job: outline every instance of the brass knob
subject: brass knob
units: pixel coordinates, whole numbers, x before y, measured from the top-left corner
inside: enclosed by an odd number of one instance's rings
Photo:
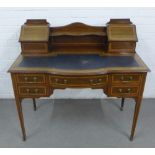
[[[129,94],[131,91],[131,89],[129,88],[127,90]]]
[[[28,81],[28,77],[24,77],[24,80],[27,81]]]
[[[55,82],[58,83],[58,79],[55,79]]]
[[[35,89],[34,92],[37,93],[38,93],[38,89]]]
[[[122,93],[122,89],[121,88],[118,90],[121,94]]]
[[[99,82],[102,82],[102,79],[98,79]]]
[[[124,76],[121,76],[120,80],[121,78],[122,82],[124,80]]]
[[[33,81],[36,81],[37,79],[37,77],[33,77]]]
[[[30,91],[30,89],[26,89],[26,92],[29,93]]]
[[[133,77],[131,76],[130,75],[129,80],[133,80]]]
[[[93,79],[90,79],[90,83],[93,84]]]
[[[64,81],[65,85],[67,82],[67,80],[65,78]]]

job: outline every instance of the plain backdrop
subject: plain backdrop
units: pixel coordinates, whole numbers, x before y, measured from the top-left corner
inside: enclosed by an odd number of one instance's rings
[[[10,75],[7,71],[10,66],[14,61],[20,53],[21,48],[18,42],[20,31],[21,25],[28,19],[47,19],[51,26],[59,26],[69,24],[73,22],[81,22],[92,25],[100,26],[104,26],[108,22],[110,18],[130,18],[133,23],[136,24],[137,28],[138,41],[136,49],[137,52],[148,66],[151,70],[147,77],[144,95],[145,98],[154,98],[155,96],[155,50],[155,8],[0,8],[0,69],[0,98],[12,98],[14,97]],[[76,90],[69,89],[65,90],[56,90],[54,94],[50,97],[55,98],[104,98],[105,96],[101,90],[81,89]]]

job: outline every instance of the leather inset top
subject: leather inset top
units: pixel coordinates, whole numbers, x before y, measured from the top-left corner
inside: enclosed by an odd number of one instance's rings
[[[96,54],[92,54],[94,55],[59,55],[55,57],[43,57],[39,56],[35,57],[24,57],[22,61],[19,63],[17,67],[32,68],[52,68],[70,70],[80,70],[95,69],[113,67],[139,67],[138,63],[137,62],[134,58],[133,56],[100,56]]]

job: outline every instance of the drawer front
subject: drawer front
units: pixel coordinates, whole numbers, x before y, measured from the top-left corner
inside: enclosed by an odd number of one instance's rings
[[[19,86],[18,91],[19,89],[19,94],[21,95],[36,96],[44,96],[48,93],[47,92],[46,86]]]
[[[110,92],[112,96],[136,96],[138,93],[138,89],[139,91],[138,86],[137,87],[135,86],[131,87],[129,86],[123,87],[125,86],[120,87],[122,86],[114,86],[111,88],[111,92]]]
[[[140,74],[114,74],[116,75],[112,75],[112,83],[136,83],[136,84],[140,82],[141,76]]]
[[[113,42],[109,43],[109,51],[112,52],[134,52],[135,51],[136,43],[134,42]]]
[[[17,79],[18,83],[45,83],[45,75],[43,74],[19,74],[18,76],[17,74]]]
[[[30,43],[26,42],[28,43],[21,43],[22,51],[24,53],[30,53],[28,54],[33,53],[31,54],[40,53],[46,53],[48,51],[48,47],[47,43]]]
[[[96,87],[94,86],[101,86],[106,84],[108,79],[108,76],[107,75],[103,75],[103,76],[84,77],[80,78],[82,77],[67,77],[55,76],[51,76],[50,79],[50,84],[57,86],[80,86],[78,87],[83,86],[88,86],[88,87],[92,86]]]

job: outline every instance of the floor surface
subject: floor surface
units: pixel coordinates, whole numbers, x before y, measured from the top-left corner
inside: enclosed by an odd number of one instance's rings
[[[37,100],[37,111],[33,111],[32,100],[28,99],[23,101],[23,110],[25,118],[25,123],[27,134],[27,140],[23,142],[14,100],[8,99],[0,99],[0,147],[12,147],[45,148],[90,148],[119,147],[131,148],[134,147],[155,147],[155,99],[144,99],[142,105],[137,126],[135,137],[133,141],[129,141],[129,137],[131,128],[134,109],[134,100],[130,99],[125,100],[125,104],[124,111],[120,111],[120,99],[101,99],[103,100],[95,99],[91,100],[85,99],[72,100],[72,99],[61,100],[57,100],[43,99]]]

